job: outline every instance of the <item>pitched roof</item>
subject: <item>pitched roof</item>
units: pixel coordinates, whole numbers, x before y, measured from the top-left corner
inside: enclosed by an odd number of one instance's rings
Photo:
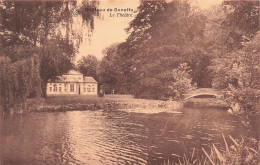
[[[69,70],[66,74],[67,75],[82,75],[82,73],[80,73],[80,72],[73,69]]]
[[[69,77],[57,76],[52,80],[48,80],[48,82],[64,83],[74,82],[78,82],[78,80],[74,77]]]
[[[88,77],[84,76],[84,82],[91,83],[97,83],[97,81],[92,77]]]
[[[74,77],[68,77],[58,76],[53,80],[51,81],[50,79],[48,82],[63,83],[78,82],[80,82]],[[86,83],[97,83],[97,81],[92,77],[86,77],[84,76],[83,82]]]
[[[70,70],[65,74],[61,76],[56,76],[55,78],[47,80],[49,81],[47,82],[62,83],[78,82],[91,83],[99,83],[92,77],[83,76],[83,81],[80,81],[75,77],[73,75],[83,75],[83,74],[75,70],[72,69]],[[64,76],[66,75],[71,75],[73,76]]]

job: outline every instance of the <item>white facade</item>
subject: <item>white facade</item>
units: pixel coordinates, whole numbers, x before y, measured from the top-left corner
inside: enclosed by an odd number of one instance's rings
[[[81,73],[74,70],[70,70],[68,73],[61,76],[59,76],[53,81],[49,81],[47,84],[47,95],[97,95],[98,93],[97,89],[98,88],[97,83],[97,82],[94,78],[90,77],[83,76]]]

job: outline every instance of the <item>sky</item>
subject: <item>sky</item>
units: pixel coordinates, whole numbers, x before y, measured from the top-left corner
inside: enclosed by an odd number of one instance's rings
[[[134,18],[136,13],[130,12],[125,12],[129,14],[133,14],[132,17],[117,17],[117,15],[110,17],[110,13],[112,14],[117,12],[110,12],[104,11],[102,14],[103,19],[95,19],[95,25],[93,33],[90,41],[84,39],[80,46],[79,52],[76,56],[76,62],[82,57],[91,54],[95,56],[100,60],[102,59],[103,55],[103,50],[107,47],[114,43],[124,42],[129,34],[125,30],[129,25],[129,24]],[[136,11],[139,4],[139,0],[101,0],[100,4],[98,9],[103,9],[107,10],[108,8],[113,9],[115,8],[126,9],[128,8]],[[197,4],[201,9],[208,9],[213,5],[218,4],[222,2],[222,0],[197,0],[197,2],[193,1],[193,3]]]

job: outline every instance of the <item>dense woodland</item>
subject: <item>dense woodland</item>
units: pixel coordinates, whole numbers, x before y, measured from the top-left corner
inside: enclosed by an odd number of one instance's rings
[[[138,98],[161,99],[172,97],[177,100],[183,98],[183,94],[189,90],[196,88],[215,88],[225,92],[225,99],[231,107],[234,112],[251,112],[259,110],[260,82],[260,56],[259,1],[226,1],[219,5],[205,11],[199,9],[193,6],[187,1],[160,2],[142,2],[139,7],[137,16],[130,24],[127,30],[130,34],[126,41],[110,47],[105,50],[105,56],[102,60],[98,71],[100,76],[100,80],[105,86],[106,91],[113,89],[118,93],[129,93]]]
[[[0,83],[0,99],[4,109],[9,109],[22,102],[29,97],[45,97],[45,91],[47,80],[63,73],[72,68],[76,68],[86,75],[95,77],[100,83],[100,88],[108,93],[112,91],[119,94],[132,94],[137,98],[160,99],[172,98],[178,100],[182,99],[185,92],[195,88],[214,88],[224,91],[226,100],[234,111],[241,112],[254,112],[259,110],[260,86],[260,58],[259,1],[226,1],[208,10],[202,10],[184,0],[175,0],[170,2],[160,1],[141,1],[137,14],[126,30],[130,34],[125,42],[114,44],[104,50],[104,58],[99,62],[93,54],[83,57],[74,67],[73,62],[79,46],[85,36],[73,30],[73,20],[68,11],[77,3],[59,2],[1,2],[1,44],[0,61],[1,65],[0,72],[1,76]],[[79,10],[84,28],[94,29],[94,20],[98,18],[98,13],[93,12],[92,16],[82,10],[87,6],[98,6],[97,2],[83,1]],[[63,35],[59,31],[64,28],[67,34]]]

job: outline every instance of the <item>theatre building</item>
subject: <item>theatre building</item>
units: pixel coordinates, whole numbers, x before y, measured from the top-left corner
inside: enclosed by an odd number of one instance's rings
[[[54,80],[49,80],[47,84],[47,95],[96,95],[98,94],[97,89],[97,82],[93,77],[89,77],[85,76],[81,73],[75,70],[69,70],[67,73],[61,76],[57,76]]]

